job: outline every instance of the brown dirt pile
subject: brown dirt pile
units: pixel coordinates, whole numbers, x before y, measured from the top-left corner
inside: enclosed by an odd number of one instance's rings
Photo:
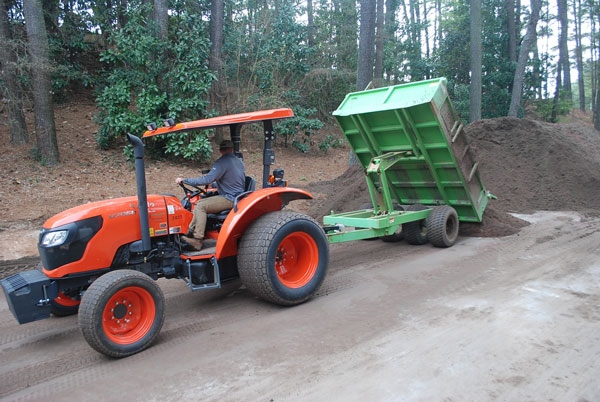
[[[479,121],[466,127],[465,131],[475,157],[479,164],[480,175],[485,187],[498,198],[490,200],[481,224],[461,223],[461,234],[475,236],[503,236],[515,233],[527,223],[508,213],[530,213],[536,210],[568,210],[581,212],[585,215],[600,215],[600,133],[587,125],[577,123],[553,124],[524,119],[499,118]],[[309,209],[309,214],[318,218],[333,211],[340,212],[356,209],[369,198],[362,170],[358,168],[351,168],[338,178],[327,182],[313,183],[310,188],[316,196]]]

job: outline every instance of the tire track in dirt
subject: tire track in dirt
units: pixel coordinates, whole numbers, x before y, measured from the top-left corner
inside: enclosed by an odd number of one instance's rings
[[[319,299],[357,289],[352,295],[360,295],[361,285],[375,281],[380,294],[373,295],[395,308],[399,318],[408,326],[427,328],[437,324],[414,315],[414,311],[427,311],[434,308],[450,295],[459,294],[467,300],[491,285],[509,291],[520,283],[511,274],[515,260],[535,257],[531,273],[525,275],[532,279],[554,275],[551,264],[570,265],[571,259],[561,256],[559,246],[574,243],[574,249],[584,252],[585,247],[576,239],[593,236],[598,226],[598,219],[576,225],[563,224],[562,230],[552,231],[553,225],[545,222],[541,231],[532,232],[499,239],[486,239],[480,252],[469,254],[469,238],[462,238],[452,249],[437,249],[430,246],[411,246],[404,243],[360,242],[332,246],[329,272],[321,289],[311,303],[327,303]],[[118,360],[109,359],[93,351],[80,336],[74,318],[51,319],[37,323],[30,329],[14,324],[14,331],[7,323],[6,316],[10,314],[6,309],[1,312],[0,359],[13,363],[0,369],[0,398],[8,397],[12,400],[33,400],[68,392],[76,385],[82,387],[104,377],[109,376],[116,370],[130,371],[167,353],[185,340],[197,339],[200,346],[210,344],[212,339],[229,330],[224,328],[234,325],[243,327],[245,322],[256,321],[294,307],[275,306],[257,299],[236,280],[224,285],[223,289],[194,293],[184,287],[162,284],[167,300],[167,315],[164,327],[156,343],[150,348],[137,355]],[[489,313],[483,306],[458,306],[446,306],[448,318],[463,319],[472,316],[476,318]],[[365,322],[369,313],[358,306],[345,312],[348,322]],[[597,319],[597,311],[589,311],[587,316],[592,320]],[[455,266],[443,267],[445,261],[458,261]],[[575,274],[579,267],[573,266],[565,272]],[[46,357],[45,349],[53,347],[51,357]],[[404,263],[395,268],[399,259]],[[591,301],[582,297],[583,304]],[[463,268],[469,266],[480,268]]]
[[[35,350],[39,355],[37,360],[0,374],[0,397],[14,396],[18,398],[19,392],[27,388],[36,388],[28,397],[40,397],[62,389],[67,390],[77,383],[84,384],[111,372],[109,367],[115,364],[126,367],[136,367],[138,358],[149,359],[187,338],[209,336],[220,328],[236,323],[258,319],[263,316],[294,307],[282,307],[263,302],[241,287],[241,281],[233,281],[224,285],[224,289],[202,293],[192,293],[186,288],[173,289],[169,286],[167,297],[167,316],[161,334],[154,345],[138,355],[116,361],[105,357],[92,350],[81,337],[75,317],[52,318],[22,326],[18,325],[7,310],[3,311],[0,341],[0,356],[3,361],[16,361],[25,350]],[[366,279],[362,276],[356,276],[356,272],[376,255],[393,246],[404,256],[419,253],[419,248],[407,245],[403,246],[386,243],[365,242],[356,252],[356,248],[335,252],[329,272],[321,289],[313,300],[358,286]],[[43,351],[47,347],[53,347],[53,358],[48,359]],[[339,262],[335,260],[336,255],[341,257]]]

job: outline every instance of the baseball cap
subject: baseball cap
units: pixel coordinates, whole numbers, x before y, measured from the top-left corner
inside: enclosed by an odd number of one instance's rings
[[[223,150],[235,147],[234,146],[233,143],[231,140],[223,140],[219,145],[219,149],[222,150]]]

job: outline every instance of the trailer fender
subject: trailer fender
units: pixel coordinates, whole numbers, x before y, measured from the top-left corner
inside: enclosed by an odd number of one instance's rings
[[[240,239],[243,235],[247,227],[259,217],[267,213],[280,210],[286,206],[290,201],[301,199],[313,199],[313,197],[309,192],[299,189],[287,187],[275,187],[273,188],[265,188],[254,191],[237,203],[224,221],[217,240],[216,254],[216,258],[219,259],[237,255],[238,243]]]

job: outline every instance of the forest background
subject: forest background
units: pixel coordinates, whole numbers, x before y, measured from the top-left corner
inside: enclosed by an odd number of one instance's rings
[[[317,143],[313,135],[331,122],[331,114],[349,92],[446,76],[451,98],[462,119],[468,121],[505,116],[521,117],[527,112],[536,114],[540,119],[555,122],[574,108],[593,113],[594,126],[600,131],[600,5],[597,0],[531,0],[525,4],[518,0],[193,0],[0,0],[0,90],[8,117],[11,143],[20,144],[31,142],[24,115],[26,110],[33,110],[35,119],[33,155],[44,165],[59,164],[53,109],[55,104],[74,102],[91,95],[98,109],[96,141],[101,148],[124,146],[125,133],[142,134],[148,122],[181,121],[275,107],[292,107],[296,116],[277,125],[277,133],[303,153],[338,146],[341,139],[333,135],[321,136]],[[201,160],[209,157],[212,149],[206,133],[186,133],[148,142],[147,147],[154,155]]]

